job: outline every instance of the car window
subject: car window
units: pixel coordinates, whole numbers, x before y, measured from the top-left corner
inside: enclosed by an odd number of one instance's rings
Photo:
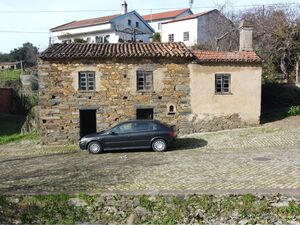
[[[113,132],[123,134],[121,133],[126,133],[133,132],[134,130],[134,124],[132,123],[124,123],[126,124],[122,124],[112,129]]]
[[[153,131],[158,129],[158,128],[157,124],[150,122],[137,122],[136,125],[136,131]]]

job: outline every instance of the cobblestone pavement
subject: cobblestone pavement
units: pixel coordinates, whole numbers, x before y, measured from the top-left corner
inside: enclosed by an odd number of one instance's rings
[[[98,155],[91,155],[84,151],[80,151],[77,147],[44,147],[36,146],[31,143],[13,144],[0,146],[0,194],[32,194],[66,192],[72,193],[85,192],[89,193],[102,192],[134,192],[177,191],[198,192],[234,190],[238,192],[242,190],[253,191],[261,189],[266,190],[289,190],[300,193],[300,128],[294,127],[282,128],[266,126],[262,127],[191,135],[180,138],[177,150],[161,153],[157,153],[150,151],[139,151],[106,153]]]

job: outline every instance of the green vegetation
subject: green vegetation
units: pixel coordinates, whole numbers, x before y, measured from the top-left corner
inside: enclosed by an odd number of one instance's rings
[[[270,122],[282,119],[291,116],[300,115],[300,89],[296,87],[293,87],[285,85],[273,83],[265,83],[262,88],[262,122]]]
[[[161,37],[160,33],[157,32],[153,34],[152,39],[153,42],[161,42]]]
[[[0,145],[15,141],[30,140],[36,140],[40,137],[37,133],[33,133],[25,134],[24,135],[20,134],[21,128],[23,124],[25,121],[25,117],[20,115],[0,114]]]
[[[292,116],[300,115],[300,106],[291,106],[290,108],[289,106],[288,113],[291,117]]]
[[[82,219],[87,217],[87,211],[82,207],[78,207],[72,206],[68,204],[69,196],[64,194],[57,195],[42,196],[30,197],[20,197],[19,203],[15,203],[10,201],[6,197],[2,196],[0,198],[0,206],[3,210],[3,217],[0,213],[0,223],[12,223],[12,221],[17,220],[21,221],[24,224],[73,224],[77,221],[81,221]]]
[[[204,224],[208,222],[212,222],[218,224],[222,219],[228,223],[236,223],[246,218],[249,224],[271,224],[277,221],[285,223],[292,220],[300,221],[300,206],[299,202],[293,201],[288,202],[287,206],[274,206],[273,203],[278,201],[278,199],[259,197],[250,194],[239,196],[229,196],[217,197],[206,195],[178,196],[148,196],[144,195],[139,197],[127,196],[108,197],[98,196],[91,196],[84,194],[72,197],[65,194],[58,194],[56,195],[22,196],[17,197],[13,196],[0,196],[0,223],[8,223],[13,224],[17,222],[25,224],[69,224],[89,222],[92,223],[110,223],[125,224],[130,215],[135,214],[134,224],[139,224]],[[81,201],[81,205],[77,203]]]
[[[19,69],[15,70],[6,70],[0,71],[0,82],[1,80],[6,81],[12,81],[17,80],[19,79],[21,74],[21,70]]]

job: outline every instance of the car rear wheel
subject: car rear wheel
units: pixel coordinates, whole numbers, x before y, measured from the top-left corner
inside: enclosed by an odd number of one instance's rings
[[[161,139],[157,139],[153,141],[152,144],[152,149],[157,152],[162,152],[166,150],[167,148],[167,144],[165,140]]]
[[[98,154],[102,152],[103,151],[102,147],[100,143],[96,141],[91,141],[93,142],[89,143],[88,148],[89,153],[94,154]]]

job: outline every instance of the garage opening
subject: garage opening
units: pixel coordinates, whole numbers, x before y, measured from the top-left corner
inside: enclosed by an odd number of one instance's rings
[[[80,110],[80,137],[82,137],[89,134],[97,132],[96,131],[96,110]]]
[[[142,109],[137,109],[136,116],[138,120],[149,119],[153,119],[153,112],[154,112],[153,108],[140,108]]]

